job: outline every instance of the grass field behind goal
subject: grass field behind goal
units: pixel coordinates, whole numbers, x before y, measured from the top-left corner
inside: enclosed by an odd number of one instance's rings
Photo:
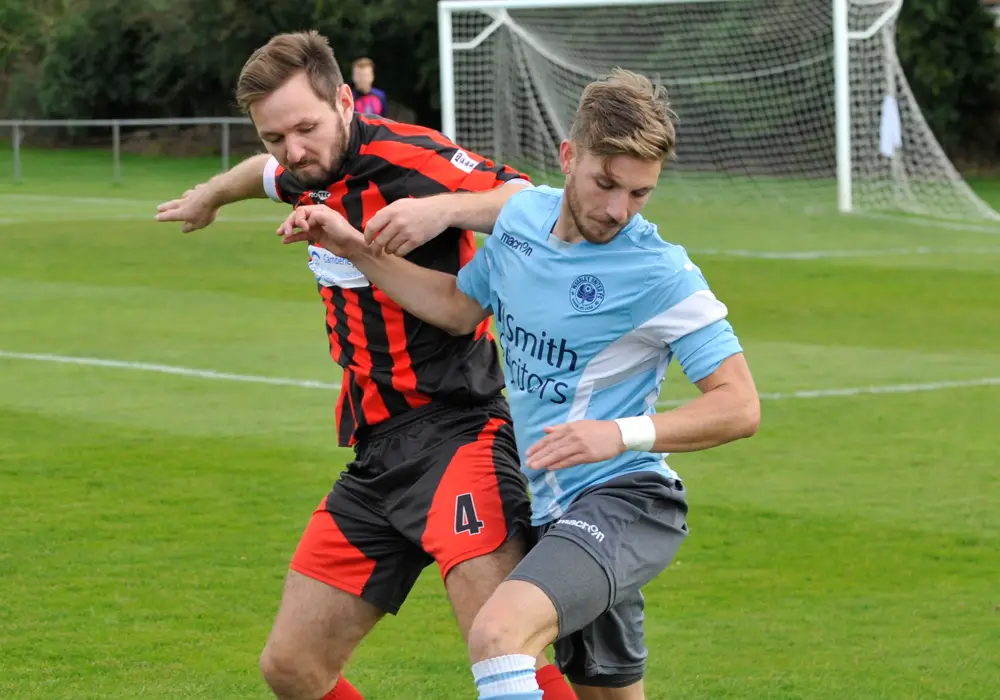
[[[26,153],[24,184],[11,183],[8,155],[0,155],[0,640],[0,699],[263,699],[269,696],[255,665],[278,603],[287,561],[310,514],[350,455],[336,446],[332,415],[339,370],[328,357],[321,308],[301,247],[282,247],[271,234],[287,209],[264,201],[234,206],[211,229],[190,236],[151,220],[157,203],[212,174],[216,161],[124,161],[122,185],[111,186],[109,154]],[[762,427],[754,439],[703,453],[671,457],[689,488],[691,535],[672,566],[647,588],[648,697],[659,699],[811,699],[997,698],[1000,694],[1000,376],[1000,237],[986,231],[938,228],[853,217],[798,215],[786,208],[687,206],[660,197],[647,210],[667,238],[686,245],[729,310],[764,398]],[[398,617],[387,619],[357,652],[346,672],[368,700],[475,698],[461,641],[434,568],[429,568]],[[689,398],[694,392],[674,368],[662,396],[665,403]],[[995,205],[1000,201],[995,183],[976,183]]]

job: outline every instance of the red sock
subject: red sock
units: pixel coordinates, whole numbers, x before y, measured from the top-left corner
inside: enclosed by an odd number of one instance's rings
[[[543,692],[543,700],[577,700],[577,697],[564,677],[557,667],[553,664],[549,664],[540,669],[536,670],[536,679],[539,687]]]
[[[346,678],[341,675],[333,689],[319,700],[364,700],[363,696],[348,682]]]

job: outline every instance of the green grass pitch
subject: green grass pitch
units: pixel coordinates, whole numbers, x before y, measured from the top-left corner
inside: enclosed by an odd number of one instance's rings
[[[272,233],[287,209],[264,201],[233,206],[212,229],[190,235],[152,221],[155,204],[212,174],[217,162],[124,159],[122,185],[112,186],[109,154],[26,152],[23,184],[11,183],[9,152],[0,155],[0,697],[13,700],[266,699],[256,663],[278,603],[285,567],[308,517],[349,456],[334,445],[333,390],[22,358],[18,353],[145,363],[231,374],[337,383],[340,373],[327,355],[323,315],[302,247],[282,247]],[[762,427],[753,440],[670,460],[689,486],[691,535],[673,565],[647,588],[648,696],[655,699],[888,700],[938,698],[988,700],[1000,692],[1000,421],[1000,235],[973,228],[952,229],[713,201],[685,205],[666,194],[646,211],[669,239],[685,244],[729,309],[764,398]],[[475,698],[465,653],[435,569],[430,568],[397,618],[387,619],[355,654],[346,673],[369,700]],[[663,393],[665,403],[694,395],[675,368]],[[996,204],[1000,187],[985,181],[975,185]]]

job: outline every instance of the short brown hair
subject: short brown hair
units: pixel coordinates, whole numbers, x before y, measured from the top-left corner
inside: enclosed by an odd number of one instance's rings
[[[369,67],[374,71],[374,63],[372,59],[368,57],[360,57],[354,61],[352,65],[352,69],[362,68]]]
[[[570,139],[595,155],[610,157],[628,155],[647,161],[663,162],[673,157],[676,140],[674,121],[676,115],[671,111],[665,88],[661,85],[654,85],[647,77],[617,67],[609,76],[586,86],[581,97],[575,119],[570,131]]]
[[[279,34],[271,38],[268,43],[254,51],[242,68],[237,84],[236,98],[241,109],[248,112],[251,105],[275,91],[299,72],[305,72],[312,88],[319,97],[331,104],[335,104],[337,91],[344,83],[341,71],[326,37],[313,30],[304,32]]]

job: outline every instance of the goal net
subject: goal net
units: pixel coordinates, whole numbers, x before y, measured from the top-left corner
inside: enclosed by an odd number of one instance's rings
[[[969,188],[943,152],[920,112],[897,59],[894,38],[900,0],[452,0],[440,3],[443,131],[467,148],[525,169],[535,176],[559,182],[558,147],[569,129],[583,86],[617,66],[640,72],[665,85],[678,118],[677,159],[664,171],[669,195],[715,205],[756,200],[812,209],[838,208],[842,211],[878,211],[967,220],[1000,220],[1000,216]]]

